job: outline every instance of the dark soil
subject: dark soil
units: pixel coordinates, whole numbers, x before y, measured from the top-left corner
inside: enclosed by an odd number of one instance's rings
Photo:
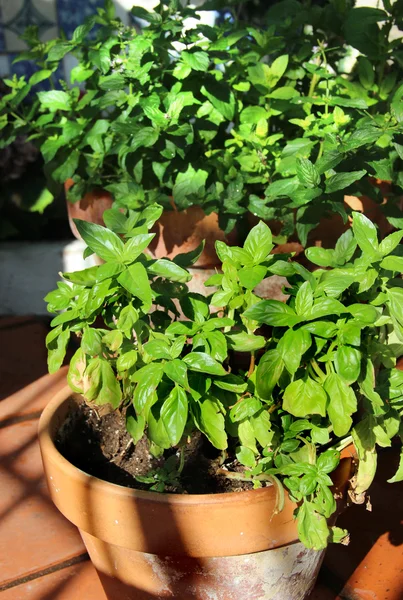
[[[174,449],[166,451],[162,457],[156,458],[150,454],[148,441],[144,436],[135,446],[126,430],[124,416],[116,411],[102,416],[95,409],[81,403],[60,430],[55,443],[62,455],[74,465],[89,474],[109,482],[132,488],[149,490],[152,485],[138,481],[136,477],[143,477],[164,468],[168,458],[170,463],[174,460],[179,466],[179,452]],[[220,452],[213,447],[201,433],[195,433],[184,449],[184,466],[180,476],[176,480],[167,482],[163,491],[173,493],[207,494],[239,491],[252,489],[252,483],[231,479],[222,474],[222,471],[238,472],[244,469],[230,454],[223,464]]]

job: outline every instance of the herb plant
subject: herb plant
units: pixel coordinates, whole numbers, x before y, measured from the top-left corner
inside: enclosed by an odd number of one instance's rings
[[[161,492],[166,483],[179,477],[183,464],[172,456],[172,447],[181,455],[188,439],[200,431],[214,448],[223,453],[222,476],[247,480],[255,486],[276,485],[279,511],[284,499],[284,487],[297,504],[296,515],[300,539],[306,546],[320,550],[330,541],[342,541],[348,533],[327,523],[337,509],[330,476],[340,461],[340,450],[353,441],[360,459],[351,496],[359,502],[370,485],[376,469],[377,447],[390,446],[393,436],[403,436],[403,372],[396,369],[396,358],[403,353],[403,248],[400,244],[403,232],[394,232],[379,243],[375,226],[362,214],[354,213],[352,229],[342,235],[334,249],[309,248],[305,256],[319,268],[311,273],[288,255],[274,254],[271,231],[262,221],[251,230],[243,247],[230,247],[220,241],[215,245],[223,268],[206,283],[216,289],[208,298],[188,291],[186,283],[192,278],[185,267],[195,261],[202,249],[170,259],[153,259],[144,252],[153,236],[148,232],[163,210],[155,204],[140,213],[113,208],[105,212],[106,228],[77,220],[76,224],[91,253],[97,253],[105,263],[79,272],[65,273],[57,289],[46,296],[49,312],[57,313],[47,340],[50,372],[56,371],[62,363],[71,333],[79,336],[80,344],[70,363],[68,382],[89,404],[108,405],[125,416],[127,429],[136,444],[145,435],[153,455],[170,457],[167,467],[141,480]],[[253,291],[259,282],[275,273],[287,278],[284,301],[261,300]],[[391,481],[403,480],[403,453],[399,469]],[[243,468],[231,471],[235,460]]]
[[[34,60],[40,69],[27,81],[22,77],[6,81],[11,91],[0,102],[0,122],[5,146],[19,134],[29,134],[44,156],[50,189],[56,193],[57,187],[71,177],[74,181],[67,198],[74,203],[95,187],[104,187],[113,194],[117,206],[140,210],[156,201],[168,209],[173,201],[180,211],[196,203],[207,212],[218,211],[222,228],[228,233],[239,219],[250,212],[265,220],[278,221],[279,243],[296,233],[303,245],[308,244],[308,234],[325,217],[337,213],[348,219],[343,195],[368,195],[382,205],[382,193],[369,182],[371,177],[394,183],[385,211],[394,226],[403,226],[402,216],[396,202],[403,186],[401,163],[403,159],[401,61],[400,39],[389,40],[390,31],[401,26],[400,1],[384,9],[354,8],[348,3],[330,1],[322,7],[281,2],[268,9],[266,30],[237,20],[239,3],[233,2],[235,21],[225,20],[213,27],[200,24],[188,27],[186,18],[198,18],[196,10],[181,6],[178,0],[163,0],[152,13],[135,6],[131,13],[148,24],[139,34],[135,27],[125,27],[115,15],[111,0],[75,31],[71,40],[57,39],[41,44],[34,28],[24,35],[30,49],[19,58]],[[61,88],[33,93],[33,103],[26,102],[28,96],[47,81],[52,87],[60,61],[70,52],[79,60],[71,73],[71,82],[59,82]],[[362,53],[353,69],[345,73],[346,43]],[[226,2],[208,2],[203,8],[221,8]],[[367,28],[372,32],[368,42]]]

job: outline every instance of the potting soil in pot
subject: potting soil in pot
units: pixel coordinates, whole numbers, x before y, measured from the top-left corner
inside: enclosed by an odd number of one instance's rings
[[[97,410],[81,402],[70,416],[59,432],[56,445],[61,454],[75,466],[87,473],[109,482],[136,489],[149,490],[153,483],[140,480],[161,469],[166,473],[177,468],[180,460],[179,453],[173,449],[166,451],[164,457],[156,458],[149,451],[148,441],[144,437],[135,445],[126,428],[124,415],[115,411],[105,415],[100,415]],[[230,457],[224,463],[221,454],[209,444],[208,440],[200,433],[195,433],[184,448],[183,457],[184,466],[180,476],[171,478],[164,482],[163,491],[173,493],[208,494],[248,490],[253,488],[253,483],[226,478],[219,471],[223,469],[235,472],[244,470],[237,460]],[[157,477],[156,482],[162,479]]]

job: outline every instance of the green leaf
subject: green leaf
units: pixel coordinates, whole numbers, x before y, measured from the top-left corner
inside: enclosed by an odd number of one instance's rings
[[[124,88],[125,84],[125,77],[121,74],[117,73],[113,73],[113,74],[99,77],[98,86],[103,90],[107,91],[116,90],[120,90]]]
[[[205,243],[204,239],[199,246],[190,252],[177,254],[173,259],[173,262],[183,268],[186,268],[196,263],[202,254],[204,249]]]
[[[226,374],[225,369],[217,361],[207,354],[203,352],[192,352],[185,356],[183,360],[186,364],[190,370],[215,375],[221,376]]]
[[[377,464],[377,456],[375,448],[376,439],[373,430],[373,417],[366,417],[355,426],[352,431],[353,442],[358,454],[359,461],[354,490],[355,494],[359,495],[368,490],[375,476]]]
[[[191,280],[191,275],[184,269],[178,265],[174,262],[167,259],[159,259],[154,261],[147,264],[147,271],[155,275],[169,279],[172,281],[176,281],[184,283]]]
[[[240,446],[236,448],[236,457],[239,462],[243,465],[252,468],[256,465],[256,460],[255,456],[253,452],[250,448],[244,446]]]
[[[258,264],[266,259],[273,247],[272,240],[272,235],[269,227],[261,221],[249,232],[244,244],[244,249],[249,252],[255,264]]]
[[[349,261],[353,256],[357,246],[357,243],[353,236],[351,229],[349,229],[341,235],[336,244],[334,251],[334,259],[336,263],[340,265],[344,264]]]
[[[64,183],[65,181],[73,176],[77,169],[80,155],[78,150],[76,149],[70,153],[65,161],[56,168],[53,172],[53,176],[54,180],[60,183]]]
[[[327,409],[330,420],[333,426],[334,432],[336,436],[341,437],[345,435],[350,431],[352,423],[351,415],[357,411],[357,401],[354,392],[340,376],[335,373],[331,373],[326,379],[324,386],[325,390],[328,395],[329,401]]]
[[[393,477],[387,480],[389,484],[390,483],[394,483],[398,482],[403,481],[403,448],[401,451],[399,465],[397,471]]]
[[[131,406],[127,409],[126,416],[126,428],[128,432],[131,436],[133,440],[134,444],[137,444],[143,436],[146,424],[144,416],[140,415],[136,416],[132,407]]]
[[[95,401],[97,397],[101,384],[101,358],[97,357],[91,359],[88,363],[87,367],[84,373],[84,398],[89,401]]]
[[[311,347],[311,337],[309,332],[301,328],[295,331],[291,329],[288,330],[280,340],[278,344],[278,350],[282,358],[287,369],[291,375],[294,375],[300,366],[303,354]]]
[[[181,387],[175,385],[175,387],[164,402],[161,409],[161,418],[163,422],[171,444],[173,446],[177,445],[182,437],[187,420],[188,412],[188,401],[186,393]]]
[[[361,369],[361,353],[359,349],[348,346],[339,346],[335,355],[335,365],[337,373],[346,384],[350,385],[356,381],[360,375]]]
[[[259,349],[264,347],[266,343],[265,337],[252,334],[248,334],[247,332],[232,332],[225,335],[227,336],[228,346],[233,350],[239,352],[251,352]]]
[[[315,509],[315,505],[311,502],[305,500],[299,508],[297,514],[298,537],[304,544],[307,548],[311,548],[317,551],[324,549],[327,545],[329,536],[329,529],[327,523],[326,518],[318,513]]]
[[[178,384],[187,390],[189,390],[189,385],[187,377],[187,367],[186,363],[182,360],[177,358],[164,364],[164,372],[173,382]]]
[[[102,226],[92,223],[84,221],[78,219],[74,219],[74,222],[80,235],[88,246],[101,258],[106,261],[115,260],[121,258],[124,246],[123,242],[116,234]]]
[[[307,316],[311,312],[313,304],[313,292],[309,281],[305,281],[299,289],[296,296],[295,301],[295,310],[298,316]]]
[[[157,141],[159,137],[159,134],[157,130],[151,127],[142,127],[142,129],[133,135],[131,143],[131,150],[134,151],[141,147],[150,147],[154,145]]]
[[[371,257],[376,255],[378,251],[378,237],[375,225],[363,214],[358,212],[353,212],[353,222],[352,226],[355,238],[359,246],[363,253]]]
[[[167,342],[163,340],[159,339],[153,339],[144,344],[143,348],[146,353],[153,359],[165,359],[170,360],[171,358],[170,348]]]
[[[258,398],[251,396],[240,399],[231,409],[230,414],[230,418],[232,422],[237,422],[241,421],[246,418],[250,417],[256,414],[262,408],[262,404]]]
[[[259,397],[265,400],[270,400],[272,395],[273,390],[280,378],[284,368],[284,364],[283,359],[280,353],[277,349],[267,351],[260,360],[259,363],[256,374],[256,389]]]
[[[334,266],[335,259],[334,254],[334,250],[331,250],[320,247],[313,246],[306,249],[305,252],[306,257],[313,263],[322,267],[327,267]]]
[[[394,117],[398,123],[403,123],[403,85],[401,85],[395,93],[392,100],[391,105],[391,112]]]
[[[122,392],[115,373],[107,360],[100,360],[100,373],[101,383],[95,400],[96,404],[101,405],[110,404],[115,409],[119,407],[122,399]]]
[[[102,355],[102,332],[88,326],[84,331],[81,341],[81,347],[85,353],[91,356]]]
[[[129,264],[135,260],[144,250],[155,236],[155,234],[141,234],[132,237],[125,243],[121,259],[123,262]]]
[[[309,188],[314,188],[320,185],[321,178],[319,173],[317,169],[313,163],[309,159],[305,158],[296,158],[296,170],[299,181],[305,186]]]
[[[192,52],[182,51],[181,56],[182,61],[192,69],[198,71],[203,71],[203,72],[207,71],[210,63],[209,55],[203,51],[196,51]]]
[[[225,431],[225,422],[224,417],[221,413],[218,405],[216,401],[207,399],[201,403],[201,424],[202,431],[216,448],[223,450],[227,449],[227,435]]]
[[[130,350],[122,354],[118,357],[116,365],[118,371],[125,371],[131,369],[136,363],[138,359],[138,354],[136,350]]]
[[[30,77],[29,82],[30,85],[35,85],[46,79],[47,79],[51,76],[53,71],[50,69],[43,69],[38,71],[37,71]]]
[[[135,263],[129,267],[122,273],[118,276],[118,282],[128,291],[134,296],[140,299],[143,303],[146,311],[150,309],[152,302],[152,293],[146,270],[141,263]]]
[[[78,348],[78,349],[73,356],[70,361],[69,369],[67,379],[68,384],[73,391],[77,393],[84,394],[84,374],[86,367],[86,359],[85,354],[82,348]]]
[[[229,85],[223,82],[212,80],[207,80],[200,90],[203,95],[208,99],[213,106],[226,120],[230,121],[234,118],[236,102],[235,97]]]
[[[361,85],[367,90],[370,90],[374,84],[375,79],[375,75],[373,67],[369,60],[364,56],[360,56],[358,59],[358,72]]]
[[[403,236],[403,231],[401,230],[393,233],[384,238],[379,245],[379,251],[382,256],[385,256],[391,253],[400,243]]]
[[[117,324],[120,330],[124,333],[127,338],[132,339],[133,325],[139,320],[139,314],[137,310],[130,304],[123,308],[120,312]]]
[[[403,271],[403,257],[399,256],[388,256],[384,258],[380,264],[381,267],[385,269],[393,271],[397,271],[400,275]]]
[[[283,401],[283,409],[297,417],[306,417],[307,415],[318,414],[322,416],[326,416],[326,411],[327,397],[323,387],[313,380],[309,378],[305,380],[299,379],[289,384],[284,392]]]
[[[68,329],[62,330],[62,325],[59,326],[49,332],[49,333],[46,337],[46,346],[48,350],[48,361],[47,361],[49,373],[56,373],[63,363],[67,347],[70,337],[70,330]]]
[[[160,363],[153,362],[143,367],[136,372],[133,379],[137,384],[133,398],[133,404],[138,415],[141,414],[146,417],[150,408],[157,400],[155,392],[162,378],[164,365]]]
[[[246,318],[255,320],[259,322],[274,326],[285,326],[292,327],[301,321],[300,317],[296,315],[294,310],[289,306],[277,300],[263,300],[245,311],[244,315]]]
[[[68,93],[63,91],[57,90],[52,90],[50,91],[46,91],[38,92],[38,96],[40,103],[43,108],[48,109],[52,112],[57,111],[55,110],[69,111],[71,107],[70,102],[70,97]]]
[[[189,164],[186,172],[179,172],[176,178],[173,190],[173,195],[175,202],[181,203],[185,201],[187,197],[193,194],[198,194],[199,190],[204,187],[208,175],[207,171],[201,169],[195,170],[191,164]]]
[[[266,110],[266,109],[260,106],[248,106],[243,109],[240,115],[240,119],[241,123],[257,124],[261,119],[268,120],[270,114]]]
[[[252,267],[243,267],[238,273],[239,280],[242,286],[249,290],[252,290],[263,280],[267,273],[267,268],[262,265],[256,265]]]
[[[359,171],[354,171],[347,173],[338,173],[330,177],[326,182],[326,193],[330,194],[340,190],[342,190],[350,186],[357,181],[358,181],[367,174],[365,170],[361,170]]]

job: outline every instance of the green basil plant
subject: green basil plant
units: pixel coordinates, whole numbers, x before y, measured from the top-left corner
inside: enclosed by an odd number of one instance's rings
[[[264,485],[276,485],[279,511],[284,503],[284,489],[299,506],[295,511],[300,539],[308,548],[322,549],[331,541],[342,541],[348,533],[327,523],[337,509],[330,476],[339,463],[341,450],[353,442],[359,458],[351,495],[361,502],[376,472],[377,448],[390,446],[395,435],[403,438],[403,372],[396,369],[396,359],[403,354],[403,260],[402,231],[394,232],[379,243],[376,227],[361,213],[354,213],[352,228],[342,235],[333,249],[309,248],[305,255],[317,268],[312,273],[287,254],[273,254],[272,233],[262,221],[251,230],[243,247],[228,247],[223,241],[215,244],[223,267],[205,283],[213,292],[207,296],[189,292],[187,284],[192,278],[186,268],[196,260],[204,245],[190,253],[177,255],[174,260],[152,258],[146,250],[154,234],[147,233],[164,209],[154,204],[140,212],[113,208],[105,212],[106,227],[76,220],[77,227],[87,245],[86,255],[96,253],[105,263],[78,272],[64,273],[57,289],[46,296],[49,312],[57,313],[47,338],[50,372],[55,372],[62,364],[71,334],[78,336],[80,346],[70,362],[68,380],[70,387],[92,405],[109,405],[125,417],[127,429],[136,444],[145,435],[153,455],[162,456],[173,447],[180,456],[189,439],[199,431],[229,464],[226,476],[251,482],[256,489]],[[260,299],[253,291],[261,281],[274,275],[285,276],[284,301]],[[164,491],[164,481],[155,474],[147,478],[151,490]],[[391,482],[403,480],[403,452],[399,468]],[[242,470],[230,471],[235,460]],[[178,457],[177,472],[183,467]]]
[[[345,0],[329,0],[322,8],[288,0],[272,5],[263,20],[268,26],[263,29],[236,18],[243,3],[214,0],[203,5],[206,10],[232,5],[235,18],[212,26],[200,24],[195,9],[182,6],[179,0],[164,0],[151,12],[135,6],[131,13],[146,25],[140,32],[136,26],[125,26],[115,15],[112,0],[76,29],[70,41],[62,38],[40,43],[35,27],[27,30],[24,38],[30,48],[16,60],[33,60],[39,68],[27,82],[23,76],[5,80],[11,91],[0,100],[1,146],[9,144],[18,135],[26,134],[42,150],[51,193],[68,179],[74,181],[67,198],[74,203],[95,187],[108,189],[118,206],[140,211],[156,202],[168,209],[173,201],[180,211],[194,204],[219,214],[221,227],[228,233],[249,212],[266,221],[273,220],[279,223],[278,243],[296,234],[304,246],[308,243],[308,234],[322,218],[337,213],[347,220],[344,195],[368,195],[381,205],[383,194],[370,183],[371,177],[393,183],[388,203],[383,207],[393,226],[403,227],[403,219],[397,202],[403,186],[402,63],[401,38],[390,40],[390,31],[401,31],[401,2],[385,3],[385,9],[357,8]],[[38,85],[54,85],[59,64],[68,53],[78,60],[69,82],[59,81],[61,88],[37,92]],[[345,58],[352,49],[361,54],[354,66],[346,73]]]

